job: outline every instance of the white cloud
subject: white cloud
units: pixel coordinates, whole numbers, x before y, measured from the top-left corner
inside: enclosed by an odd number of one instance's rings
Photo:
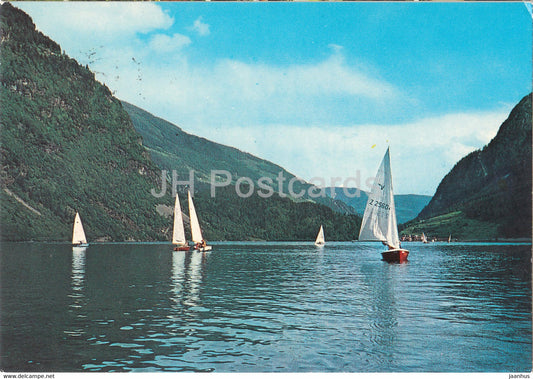
[[[64,51],[83,65],[88,64],[92,71],[96,73],[98,78],[108,84],[117,77],[124,78],[125,72],[133,57],[140,61],[154,51],[149,49],[145,38],[145,33],[156,32],[160,33],[173,25],[174,20],[156,4],[147,2],[20,2],[16,5],[28,13],[32,18],[37,28],[59,44]],[[136,72],[131,80],[140,73]]]
[[[281,66],[242,62],[235,60],[220,60],[210,65],[189,64],[185,56],[164,66],[159,60],[151,65],[145,62],[142,68],[142,74],[144,79],[143,98],[150,99],[144,102],[136,95],[137,91],[131,91],[131,82],[111,84],[117,90],[117,96],[144,107],[152,112],[175,121],[191,125],[219,122],[222,118],[226,123],[236,126],[263,123],[296,123],[303,118],[316,122],[325,121],[333,122],[340,115],[363,113],[365,107],[375,110],[386,102],[403,101],[398,95],[400,91],[387,82],[372,77],[356,70],[346,64],[339,57],[335,56],[318,63]]]
[[[170,52],[177,51],[190,44],[191,44],[191,39],[184,35],[177,33],[171,36],[163,34],[158,34],[153,36],[149,44],[150,48],[160,53],[166,53]]]
[[[210,25],[203,22],[201,17],[199,17],[199,18],[195,20],[192,29],[197,32],[200,36],[206,36],[210,34]]]
[[[458,161],[467,154],[487,144],[496,134],[499,127],[508,114],[509,109],[486,112],[464,113],[450,114],[439,117],[427,118],[414,122],[395,125],[369,125],[318,127],[283,125],[275,125],[251,127],[233,127],[207,128],[196,131],[209,138],[238,148],[274,162],[307,180],[313,177],[323,177],[329,185],[331,178],[340,177],[343,181],[349,177],[359,177],[362,189],[367,189],[365,183],[367,179],[373,177],[388,145],[390,145],[394,182],[396,193],[415,193],[433,195],[439,182]]]
[[[51,2],[41,3],[29,2],[16,4],[22,9],[31,12],[31,16],[35,23],[41,31],[55,39],[65,33],[76,30],[76,36],[80,37],[85,33],[92,35],[92,37],[106,35],[116,38],[118,34],[126,34],[145,33],[157,29],[168,29],[175,21],[156,4],[148,3],[86,2]]]
[[[220,63],[217,68],[219,73],[223,72],[229,74],[229,78],[240,87],[239,92],[243,93],[245,89],[245,95],[275,96],[296,94],[302,96],[328,95],[343,94],[377,99],[382,98],[389,98],[397,92],[393,86],[383,81],[373,78],[346,65],[341,57],[334,56],[320,63],[301,65],[291,65],[283,67],[279,67],[256,64],[249,64],[237,61],[227,60]]]

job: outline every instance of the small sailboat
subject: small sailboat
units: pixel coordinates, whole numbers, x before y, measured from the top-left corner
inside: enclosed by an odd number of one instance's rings
[[[424,243],[428,243],[427,237],[426,237],[424,233],[422,233],[421,241]]]
[[[383,260],[390,262],[403,262],[407,260],[409,251],[401,248],[398,232],[395,210],[391,170],[390,163],[390,153],[388,148],[380,165],[366,206],[360,230],[359,237],[359,241],[381,241],[384,245],[388,246],[389,250],[382,253]]]
[[[75,217],[73,229],[72,244],[74,246],[86,247],[89,246],[87,242],[82,223],[78,212],[77,212]]]
[[[204,251],[208,251],[212,249],[212,246],[207,246],[207,242],[203,238],[201,230],[190,191],[188,191],[188,200],[190,221],[191,229],[192,239],[195,244],[193,247],[193,250]]]
[[[323,226],[321,225],[317,236],[315,241],[315,245],[320,247],[325,245],[325,240]]]
[[[452,242],[451,241],[451,233],[448,238],[448,243]]]
[[[175,245],[173,250],[178,251],[186,251],[190,250],[190,245],[189,247],[185,236],[185,232],[184,227],[182,214],[178,194],[176,194],[175,204],[174,211],[174,219],[172,240],[172,244]]]

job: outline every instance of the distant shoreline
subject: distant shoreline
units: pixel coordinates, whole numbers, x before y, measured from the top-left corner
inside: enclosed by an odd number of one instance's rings
[[[453,243],[521,243],[532,244],[532,238],[502,238],[500,239],[494,239],[486,240],[478,239],[455,241],[450,242]],[[244,243],[311,243],[315,241],[307,240],[267,240],[251,239],[249,240],[220,240],[210,241],[210,243],[229,243],[233,242]],[[97,241],[89,242],[89,244],[139,244],[144,243],[165,244],[172,245],[171,241],[142,241],[127,240],[123,241]],[[0,244],[5,243],[27,243],[60,244],[71,245],[71,242],[67,241],[61,241],[45,240],[41,241],[37,240],[0,240]],[[342,241],[327,241],[326,244],[331,243],[357,243],[360,241],[354,240],[344,240]],[[421,241],[403,241],[402,243],[410,244],[411,243],[421,243]],[[446,241],[437,241],[433,242],[429,242],[428,245],[439,243],[449,243]],[[366,242],[373,242],[371,241],[363,241]]]

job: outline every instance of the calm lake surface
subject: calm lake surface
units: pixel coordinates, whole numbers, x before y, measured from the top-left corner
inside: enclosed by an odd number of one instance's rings
[[[407,264],[391,264],[381,261],[380,243],[328,243],[322,250],[309,243],[214,243],[212,253],[172,252],[170,244],[93,244],[84,250],[63,244],[6,243],[1,245],[0,369],[7,371],[176,371],[253,372],[530,372],[532,351],[531,286],[531,244],[515,244],[405,243],[411,253]]]

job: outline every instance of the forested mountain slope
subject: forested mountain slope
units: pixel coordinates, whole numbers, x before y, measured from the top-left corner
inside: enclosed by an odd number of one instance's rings
[[[433,198],[417,217],[418,222],[439,216],[453,213],[466,219],[495,225],[491,238],[504,238],[531,237],[531,224],[532,158],[532,95],[528,94],[516,105],[500,128],[496,136],[483,149],[475,151],[460,160],[441,182]],[[474,234],[471,238],[477,238]]]

